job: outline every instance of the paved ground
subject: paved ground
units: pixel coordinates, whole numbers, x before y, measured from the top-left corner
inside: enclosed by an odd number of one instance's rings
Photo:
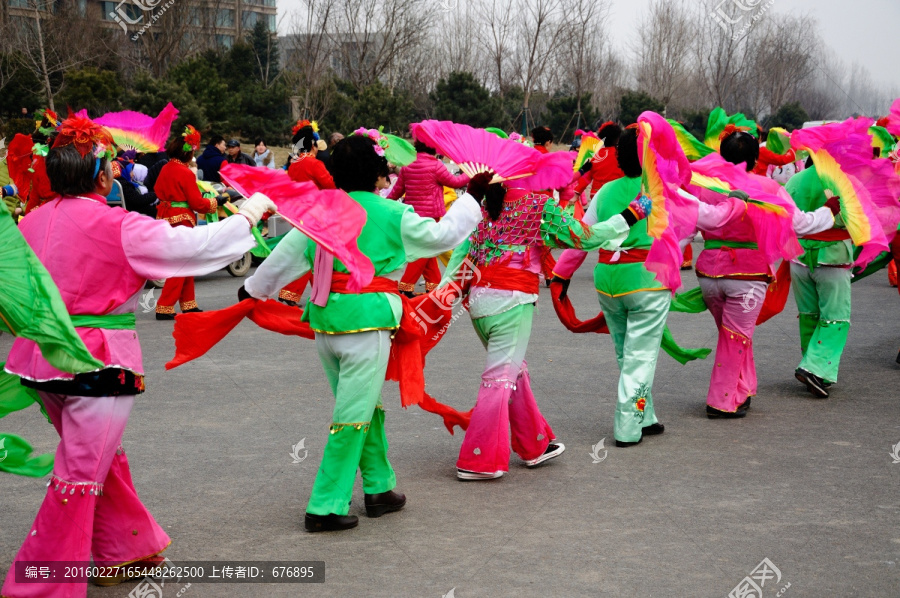
[[[725,597],[766,558],[780,575],[766,578],[762,596],[900,596],[900,467],[889,454],[900,441],[900,403],[897,389],[900,298],[882,273],[854,285],[854,322],[838,385],[828,401],[813,400],[792,376],[799,354],[795,307],[760,328],[755,339],[760,385],[749,417],[739,421],[708,421],[703,411],[711,360],[683,365],[661,356],[654,396],[666,433],[627,450],[611,446],[617,370],[610,338],[601,335],[572,335],[559,325],[544,290],[528,356],[535,392],[545,415],[569,449],[560,459],[530,471],[515,458],[508,476],[496,482],[460,483],[453,468],[462,436],[449,436],[436,417],[416,409],[401,410],[395,383],[385,385],[390,455],[409,505],[403,512],[372,521],[363,517],[361,485],[357,487],[351,512],[361,516],[360,528],[337,534],[308,534],[301,531],[304,509],[326,438],[332,400],[311,341],[280,337],[246,323],[204,359],[167,373],[162,365],[172,355],[171,324],[138,314],[150,390],[137,401],[125,439],[138,492],[174,541],[167,554],[174,560],[323,560],[328,564],[325,585],[199,585],[163,588],[163,596],[299,596],[463,598],[521,596]],[[431,393],[464,409],[473,404],[485,355],[464,316],[432,354],[426,373]],[[5,475],[0,494],[0,565],[4,571],[25,535],[42,498],[44,481]],[[671,314],[669,323],[678,341],[687,346],[715,346],[715,329],[710,315]],[[32,410],[4,419],[3,430],[27,436],[41,452],[55,448],[53,429]],[[211,309],[232,304],[239,282],[222,272],[198,280],[200,306]],[[587,266],[577,275],[570,292],[581,317],[598,309]],[[136,584],[109,589],[90,588],[90,598],[126,597]],[[293,465],[292,447],[303,440],[307,459]]]

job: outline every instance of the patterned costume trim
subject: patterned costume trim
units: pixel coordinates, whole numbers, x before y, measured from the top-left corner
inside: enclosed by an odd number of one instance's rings
[[[281,299],[287,300],[295,302],[299,302],[302,297],[302,293],[297,293],[283,289],[279,293],[278,297]]]
[[[347,428],[352,428],[358,431],[361,430],[366,434],[369,430],[370,426],[370,422],[359,422],[355,423],[333,423],[329,428],[330,434],[334,434],[338,432]]]
[[[192,309],[198,309],[198,305],[196,300],[192,300],[184,302],[180,302],[180,306],[183,312]]]
[[[75,495],[76,493],[82,495],[89,494],[91,495],[102,496],[103,492],[103,484],[98,482],[72,482],[62,479],[55,475],[51,476],[47,483],[48,488],[53,484],[53,491],[63,494]],[[80,493],[76,491],[80,488]]]
[[[156,313],[163,314],[175,314],[175,309],[174,305],[170,306],[158,305],[156,307]]]
[[[165,218],[163,218],[173,226],[180,222],[185,221],[190,221],[194,226],[197,223],[196,218],[193,213],[183,213],[177,215]]]

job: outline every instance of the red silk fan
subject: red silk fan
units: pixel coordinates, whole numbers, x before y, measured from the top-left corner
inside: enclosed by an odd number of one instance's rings
[[[428,120],[409,125],[414,138],[434,148],[454,161],[464,173],[471,177],[481,172],[492,171],[503,179],[517,179],[535,174],[541,154],[535,149],[508,139],[501,138],[483,129],[476,129],[466,125],[445,121]]]

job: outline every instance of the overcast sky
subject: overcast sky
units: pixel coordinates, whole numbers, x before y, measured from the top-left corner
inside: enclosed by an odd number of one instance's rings
[[[832,47],[848,64],[855,61],[866,65],[876,81],[887,83],[900,91],[900,0],[777,0],[766,18],[777,18],[778,13],[809,13],[818,19],[821,33]],[[614,28],[613,36],[624,45],[635,32],[641,15],[650,4],[651,0],[613,0],[611,17]],[[280,23],[280,33],[286,33],[290,28],[290,14],[301,6],[301,0],[277,0]]]

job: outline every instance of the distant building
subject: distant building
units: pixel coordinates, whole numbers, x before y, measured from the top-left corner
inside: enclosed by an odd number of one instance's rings
[[[264,22],[271,33],[276,33],[277,6],[275,0],[173,0],[177,2],[186,2],[189,6],[189,25],[202,33],[210,32],[214,37],[216,44],[222,47],[230,47],[260,21]],[[6,0],[6,16],[15,19],[32,18],[36,8],[42,12],[51,12],[63,2],[71,1],[81,15],[96,20],[104,27],[119,28],[127,32],[137,31],[170,0],[122,0],[118,1],[100,0]]]

